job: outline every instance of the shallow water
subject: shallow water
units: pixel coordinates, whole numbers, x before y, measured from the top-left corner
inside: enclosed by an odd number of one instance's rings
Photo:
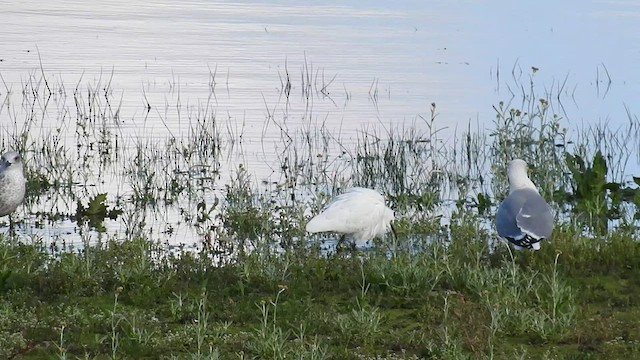
[[[209,72],[217,70],[217,112],[247,123],[249,129],[261,129],[265,119],[265,103],[271,107],[278,103],[280,80],[286,63],[294,81],[293,94],[300,93],[299,76],[304,65],[313,66],[313,76],[324,76],[326,82],[336,76],[328,91],[334,101],[316,101],[314,120],[342,124],[346,133],[360,129],[364,124],[402,122],[427,113],[430,102],[437,102],[442,126],[464,126],[471,119],[482,124],[492,121],[491,105],[508,96],[505,87],[515,63],[529,76],[531,65],[541,69],[536,75],[547,88],[567,79],[566,90],[577,104],[566,104],[573,123],[611,118],[613,122],[624,120],[622,104],[627,104],[634,115],[640,79],[637,63],[640,59],[640,6],[633,2],[538,2],[533,6],[525,3],[465,1],[463,5],[440,1],[433,2],[411,1],[399,3],[359,1],[344,6],[341,2],[324,2],[319,6],[290,1],[220,1],[154,2],[118,1],[97,5],[78,1],[3,1],[0,21],[4,24],[0,39],[2,46],[0,71],[6,84],[15,90],[30,71],[39,70],[39,55],[45,71],[71,86],[114,74],[110,87],[123,95],[123,120],[144,112],[143,89],[153,108],[162,108],[167,97],[172,101],[178,88],[183,105],[205,101],[209,92]],[[168,129],[156,125],[156,134],[181,128],[178,119],[165,118]],[[372,84],[378,85],[377,104],[373,103],[369,95]],[[606,92],[607,70],[613,82]],[[150,122],[158,122],[152,111]]]
[[[406,123],[427,130],[420,116],[429,118],[430,103],[437,103],[436,127],[446,129],[438,135],[448,142],[469,123],[482,129],[490,128],[495,116],[491,106],[520,91],[514,84],[527,83],[532,76],[541,97],[547,92],[562,93],[564,121],[569,129],[606,121],[612,127],[622,127],[628,122],[627,111],[634,117],[640,112],[637,96],[640,92],[640,5],[632,1],[550,2],[527,3],[466,1],[462,3],[410,1],[401,2],[371,1],[342,2],[326,1],[319,5],[288,1],[151,1],[115,1],[99,5],[78,1],[8,1],[0,4],[0,61],[0,104],[0,139],[4,149],[30,116],[20,94],[26,82],[44,72],[52,86],[69,94],[64,101],[72,107],[75,87],[84,95],[89,87],[108,88],[110,96],[120,104],[117,131],[126,147],[147,138],[150,143],[189,135],[189,117],[205,107],[227,132],[241,138],[242,152],[222,165],[218,176],[226,180],[239,162],[246,163],[259,181],[271,181],[276,155],[283,149],[283,132],[294,133],[324,126],[338,133],[343,143],[354,142],[359,133]],[[55,109],[49,109],[32,135],[43,136],[57,127]],[[63,126],[61,137],[68,148],[77,143],[76,129]],[[115,184],[124,180],[119,175],[101,184],[109,193],[128,191]],[[288,71],[291,79],[291,97],[284,99],[282,79]],[[55,234],[76,233],[72,224],[59,224]],[[190,241],[188,232],[177,242]],[[73,120],[75,114],[62,114]],[[636,157],[630,167],[637,168]]]

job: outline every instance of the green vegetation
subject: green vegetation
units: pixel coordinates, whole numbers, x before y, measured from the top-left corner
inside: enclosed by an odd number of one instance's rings
[[[451,225],[452,243],[440,231],[430,243],[415,244],[419,249],[396,249],[392,257],[383,251],[369,251],[358,256],[342,255],[322,256],[317,248],[292,250],[277,255],[253,252],[221,266],[215,265],[211,251],[177,253],[144,239],[98,244],[76,251],[53,252],[42,242],[23,244],[3,239],[0,246],[0,310],[0,349],[2,358],[181,358],[232,359],[236,358],[295,359],[432,358],[436,359],[515,358],[637,358],[640,354],[640,282],[640,244],[626,234],[613,233],[606,242],[577,236],[563,227],[541,251],[511,254],[505,245],[489,250],[490,237],[467,225]]]
[[[626,182],[620,166],[638,146],[637,123],[630,115],[629,128],[617,133],[598,127],[578,134],[580,142],[570,139],[553,109],[561,94],[537,95],[533,75],[520,100],[497,104],[494,126],[488,134],[469,129],[448,144],[439,138],[436,103],[410,126],[364,131],[349,142],[323,126],[289,130],[285,123],[290,107],[270,111],[265,126],[275,126],[280,147],[270,154],[272,177],[257,180],[242,151],[242,134],[215,119],[214,100],[181,116],[189,128],[182,134],[161,139],[126,137],[120,108],[111,97],[110,81],[65,91],[62,83],[32,77],[19,96],[27,121],[0,143],[25,154],[28,181],[27,218],[17,220],[20,225],[36,227],[62,220],[77,222],[81,241],[7,233],[0,238],[0,358],[45,359],[603,359],[640,358],[640,244],[635,220],[640,215],[640,194],[634,181]],[[325,248],[329,235],[310,236],[304,232],[305,221],[337,191],[352,184],[384,190],[397,214],[397,238],[377,239],[371,248],[333,254]],[[519,156],[533,165],[532,177],[556,212],[557,223],[553,237],[536,252],[514,252],[497,238],[491,222],[496,206],[507,192],[506,160]],[[303,71],[303,99],[326,96],[328,84],[311,84]],[[193,246],[169,244],[167,238],[186,227],[194,241]],[[17,112],[5,98],[0,115],[17,123]],[[57,131],[38,130],[39,120],[58,118]],[[284,97],[288,98],[295,87],[287,72],[282,80]],[[108,232],[113,221],[119,221],[121,232]],[[71,145],[64,131],[76,132]]]

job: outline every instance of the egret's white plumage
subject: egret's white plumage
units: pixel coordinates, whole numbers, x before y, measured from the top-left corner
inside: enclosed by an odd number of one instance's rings
[[[0,216],[8,215],[14,211],[23,202],[26,188],[26,181],[23,172],[23,166],[21,158],[19,154],[13,151],[11,151],[2,155],[0,162]]]
[[[540,241],[550,237],[553,229],[553,216],[550,208],[533,183],[529,178],[527,172],[527,164],[522,160],[516,159],[509,162],[508,167],[508,175],[510,187],[510,193],[500,206],[497,212],[495,221],[498,234],[512,243],[516,249],[540,249]]]
[[[386,206],[384,197],[375,190],[358,187],[353,187],[332,199],[319,214],[312,218],[306,225],[306,231],[311,233],[324,232],[335,232],[348,236],[357,244],[362,243],[377,237],[382,238],[389,229],[394,218],[394,211]]]

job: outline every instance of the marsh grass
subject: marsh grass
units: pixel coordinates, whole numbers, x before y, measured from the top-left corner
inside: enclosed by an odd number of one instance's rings
[[[512,98],[495,106],[495,118],[490,135],[470,125],[449,143],[442,138],[436,103],[407,125],[364,128],[351,139],[313,118],[313,101],[337,101],[329,95],[335,79],[306,61],[298,84],[286,68],[280,76],[282,94],[275,105],[267,103],[263,140],[275,134],[276,146],[258,151],[269,176],[254,173],[245,144],[244,124],[217,117],[216,72],[211,71],[210,94],[197,106],[182,106],[178,84],[173,84],[164,107],[144,101],[144,120],[123,121],[122,99],[111,87],[111,75],[88,83],[81,79],[70,92],[60,78],[53,81],[40,72],[31,74],[22,85],[20,109],[11,104],[17,93],[6,93],[0,115],[16,125],[2,129],[0,145],[25,153],[29,189],[22,224],[36,228],[70,218],[77,223],[79,241],[7,234],[0,241],[0,357],[13,358],[320,359],[445,359],[638,357],[638,261],[640,254],[635,223],[638,196],[621,172],[637,143],[637,119],[629,114],[629,126],[612,132],[603,126],[580,130],[579,142],[571,138],[560,113],[562,95],[546,91],[538,95],[534,73],[512,90]],[[372,247],[352,253],[334,253],[321,247],[322,240],[335,235],[307,235],[303,226],[333,195],[354,184],[383,190],[396,213],[397,238],[378,239]],[[554,237],[537,252],[514,252],[497,238],[491,224],[494,211],[508,188],[504,166],[512,157],[522,157],[534,166],[532,177],[555,210],[557,222]],[[145,136],[147,118],[157,115],[168,131],[164,137]],[[303,100],[302,125],[296,128],[288,121],[295,109],[290,99],[298,91]],[[166,123],[176,116],[185,130],[173,134]],[[109,232],[111,213],[122,226],[123,233]],[[374,80],[368,95],[378,107],[378,81]],[[167,241],[179,233],[192,241],[191,246]],[[590,187],[589,197],[578,190],[597,179],[602,186]],[[584,167],[574,167],[576,158],[586,159]],[[42,127],[48,119],[56,119],[55,127]]]

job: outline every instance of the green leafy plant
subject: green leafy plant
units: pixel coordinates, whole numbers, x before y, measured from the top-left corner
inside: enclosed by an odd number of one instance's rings
[[[115,219],[124,212],[118,208],[109,209],[106,203],[107,197],[107,193],[101,193],[96,195],[91,199],[89,201],[88,205],[85,207],[79,199],[77,202],[77,207],[75,216],[77,223],[83,223],[87,222],[91,227],[100,231],[106,231],[103,222],[105,218]]]
[[[572,193],[568,194],[567,198],[573,205],[573,212],[577,213],[581,218],[583,223],[590,227],[596,233],[602,235],[607,233],[609,219],[618,218],[616,209],[620,206],[620,201],[612,195],[621,190],[621,184],[607,181],[607,176],[608,170],[606,160],[600,151],[597,151],[590,163],[586,161],[580,156],[567,153],[565,156],[566,163],[571,173],[572,178]]]

